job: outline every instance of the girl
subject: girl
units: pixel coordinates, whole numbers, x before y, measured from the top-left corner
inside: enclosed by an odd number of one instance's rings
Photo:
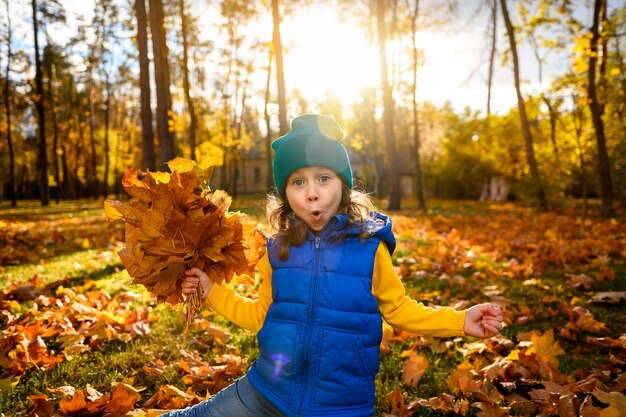
[[[391,258],[395,245],[390,218],[379,213],[368,214],[372,205],[366,195],[352,190],[352,172],[347,152],[341,143],[343,131],[333,119],[322,115],[308,114],[294,118],[290,132],[274,141],[274,178],[279,197],[269,197],[268,216],[275,233],[267,242],[267,254],[257,265],[262,279],[257,301],[238,296],[230,289],[213,283],[202,270],[192,268],[186,272],[181,286],[184,294],[193,294],[200,286],[205,304],[240,326],[257,333],[260,354],[246,375],[205,402],[181,411],[171,412],[167,416],[257,417],[262,416],[309,416],[364,417],[374,415],[375,377],[379,369],[379,347],[382,336],[382,318],[397,329],[443,337],[468,335],[483,338],[496,335],[502,326],[501,310],[489,304],[480,304],[462,312],[450,308],[432,309],[409,298],[392,265]]]

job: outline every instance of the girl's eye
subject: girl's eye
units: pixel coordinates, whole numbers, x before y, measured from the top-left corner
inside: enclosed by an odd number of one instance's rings
[[[320,175],[319,181],[323,183],[326,182],[330,181],[330,176],[326,175],[322,175],[321,177]]]
[[[296,186],[300,186],[304,184],[304,181],[300,179],[296,179],[292,181],[292,185]]]

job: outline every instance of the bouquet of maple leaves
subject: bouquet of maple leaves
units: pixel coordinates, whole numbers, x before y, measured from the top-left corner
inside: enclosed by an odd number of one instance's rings
[[[242,213],[229,211],[232,198],[223,190],[211,191],[208,185],[211,167],[201,168],[192,160],[177,158],[167,163],[172,173],[143,171],[135,168],[128,168],[122,180],[123,187],[132,198],[127,204],[114,200],[106,200],[103,205],[107,220],[123,219],[126,223],[125,236],[125,248],[119,251],[119,255],[133,282],[144,285],[159,301],[166,301],[174,305],[182,301],[187,301],[187,328],[201,304],[199,290],[185,300],[179,285],[187,268],[196,267],[206,272],[210,279],[215,283],[229,282],[235,276],[254,281],[254,267],[265,251],[265,238],[258,230],[255,223]]]

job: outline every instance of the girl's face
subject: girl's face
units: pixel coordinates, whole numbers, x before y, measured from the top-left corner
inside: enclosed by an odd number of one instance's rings
[[[319,232],[337,212],[341,202],[342,194],[342,180],[332,169],[316,166],[300,168],[289,176],[286,187],[286,199],[296,215],[304,221],[314,233]]]

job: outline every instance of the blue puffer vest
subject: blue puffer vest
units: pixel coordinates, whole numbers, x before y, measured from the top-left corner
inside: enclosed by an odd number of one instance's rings
[[[248,377],[253,386],[288,416],[308,416],[363,417],[374,415],[375,391],[374,379],[379,369],[379,347],[382,336],[382,322],[377,301],[372,292],[372,279],[375,255],[379,242],[383,239],[392,253],[395,247],[390,219],[382,214],[374,213],[376,220],[368,220],[364,227],[371,237],[363,242],[359,241],[359,227],[348,223],[345,215],[336,215],[317,236],[310,234],[300,247],[291,247],[288,259],[284,261],[278,259],[273,240],[268,240],[268,252],[272,269],[272,293],[273,301],[268,310],[264,324],[258,334],[260,354],[249,370]]]

